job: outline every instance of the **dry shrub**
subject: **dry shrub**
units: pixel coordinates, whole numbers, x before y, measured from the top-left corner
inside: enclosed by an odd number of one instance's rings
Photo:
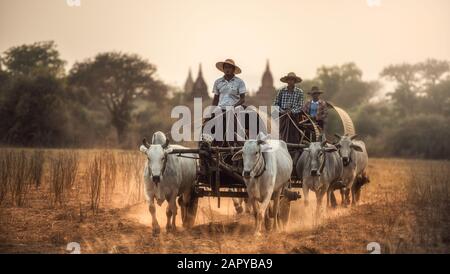
[[[408,183],[407,196],[407,203],[411,206],[416,216],[416,224],[413,231],[415,236],[413,244],[418,252],[450,252],[450,233],[449,229],[450,221],[450,164],[447,162],[429,162],[421,168],[411,169],[411,177]]]
[[[131,187],[130,182],[132,181],[134,165],[133,162],[133,156],[132,154],[128,152],[123,152],[125,153],[121,153],[120,161],[122,178],[121,179],[122,184],[121,185],[123,193],[125,193],[128,197],[131,191]]]
[[[123,152],[120,154],[120,158],[119,163],[120,163],[121,185],[121,190],[125,197],[122,200],[124,206],[128,206],[138,204],[144,200],[143,191],[143,171],[145,160],[140,154],[133,152]]]
[[[0,155],[0,204],[6,199],[9,190],[11,194],[12,202],[17,206],[23,206],[25,202],[25,199],[31,185],[35,185],[37,188],[41,184],[43,175],[44,156],[44,152],[40,150],[35,150],[29,153],[25,152],[24,150],[2,149]]]
[[[58,152],[56,158],[51,159],[50,164],[50,187],[52,195],[52,199],[51,202],[53,206],[57,204],[61,205],[65,205],[67,196],[66,198],[67,191],[71,190],[75,183],[77,175],[79,164],[79,158],[77,152]]]
[[[104,198],[105,204],[111,204],[113,195],[116,187],[117,177],[117,167],[116,158],[114,152],[104,152],[106,153],[102,153],[103,172],[104,172],[103,176],[104,186]]]
[[[131,204],[142,203],[140,202],[144,201],[144,196],[143,192],[144,188],[143,183],[143,179],[144,157],[141,155],[133,153],[134,159],[134,179],[135,185],[134,183],[133,191],[134,195],[131,196]]]
[[[10,163],[8,172],[10,177],[9,177],[8,181],[11,194],[12,200],[15,205],[20,207],[24,205],[25,199],[29,189],[29,169],[26,155],[25,151],[21,150],[22,151],[14,152],[16,151],[11,152],[11,156],[8,160]]]
[[[95,155],[94,158],[89,164],[87,172],[87,178],[89,181],[90,189],[89,194],[90,192],[90,204],[91,210],[95,213],[97,212],[100,204],[102,177],[103,163],[101,155]]]
[[[31,156],[29,164],[29,175],[30,183],[36,187],[37,188],[39,188],[42,182],[43,173],[44,169],[44,163],[45,159],[44,156],[44,152],[41,150],[34,150],[31,154]]]
[[[11,171],[10,167],[11,163],[11,155],[12,155],[10,151],[4,150],[2,148],[0,155],[0,205],[4,201],[7,195],[8,191],[9,181],[11,178]]]

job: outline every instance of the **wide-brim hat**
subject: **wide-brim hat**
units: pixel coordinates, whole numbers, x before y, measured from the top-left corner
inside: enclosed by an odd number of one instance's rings
[[[240,68],[235,64],[234,60],[230,59],[226,59],[225,61],[221,62],[217,62],[216,64],[216,68],[222,72],[224,72],[223,68],[224,64],[228,64],[234,66],[235,69],[234,74],[240,74],[242,72]]]
[[[315,86],[313,86],[311,90],[312,91],[310,91],[307,93],[311,95],[316,94],[320,94],[324,93],[324,91],[319,89],[319,87]]]
[[[296,83],[299,83],[303,81],[301,77],[295,76],[297,75],[293,72],[288,73],[286,76],[285,76],[280,79],[281,82],[287,83],[288,79],[292,78],[296,80]]]

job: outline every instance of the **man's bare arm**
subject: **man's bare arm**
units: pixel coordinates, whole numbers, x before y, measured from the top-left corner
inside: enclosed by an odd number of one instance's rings
[[[212,105],[213,106],[217,106],[218,104],[219,99],[219,95],[217,95],[215,94],[213,98]]]
[[[240,97],[239,101],[233,106],[235,107],[241,105],[243,105],[245,102],[245,94],[241,94]]]

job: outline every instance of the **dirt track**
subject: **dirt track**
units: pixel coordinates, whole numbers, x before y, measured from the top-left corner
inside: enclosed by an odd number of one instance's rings
[[[156,237],[151,234],[150,217],[146,205],[142,204],[127,208],[115,209],[102,209],[95,215],[78,207],[74,205],[53,209],[36,200],[43,198],[36,194],[30,194],[31,201],[26,208],[0,207],[0,253],[68,253],[65,246],[70,242],[80,242],[82,253],[367,253],[367,244],[371,242],[379,242],[383,253],[426,252],[448,253],[450,244],[449,226],[450,222],[448,212],[433,219],[438,225],[423,231],[423,222],[419,222],[422,215],[428,212],[418,211],[416,206],[407,203],[407,187],[412,175],[411,171],[420,167],[425,171],[429,168],[424,162],[416,161],[390,160],[379,159],[371,161],[370,167],[371,183],[363,189],[362,202],[359,206],[326,211],[321,219],[317,221],[311,216],[316,203],[312,202],[309,208],[305,208],[302,201],[295,202],[292,207],[290,226],[283,232],[269,232],[258,238],[253,237],[253,220],[249,215],[236,216],[230,200],[224,200],[220,209],[216,208],[216,200],[205,198],[201,200],[195,227],[189,231],[179,228],[177,232],[169,234],[165,232],[165,212],[163,208],[157,209],[162,232]],[[450,164],[435,162],[430,165],[448,168]],[[430,239],[427,235],[437,233],[439,237]],[[181,221],[176,224],[181,227]],[[419,239],[418,232],[422,235]]]

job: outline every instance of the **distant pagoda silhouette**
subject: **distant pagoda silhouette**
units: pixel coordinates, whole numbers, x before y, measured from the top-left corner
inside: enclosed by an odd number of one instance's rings
[[[193,85],[192,91],[191,93],[192,97],[200,97],[204,99],[208,99],[209,98],[208,93],[208,87],[203,77],[201,64],[200,64],[197,78]]]
[[[255,99],[262,105],[271,105],[273,101],[276,94],[276,89],[274,86],[274,81],[270,67],[269,60],[267,60],[265,70],[263,74],[260,87],[256,93]]]
[[[184,93],[187,94],[191,94],[193,90],[194,82],[192,77],[192,73],[190,68],[189,67],[188,77],[185,83],[184,88]]]

